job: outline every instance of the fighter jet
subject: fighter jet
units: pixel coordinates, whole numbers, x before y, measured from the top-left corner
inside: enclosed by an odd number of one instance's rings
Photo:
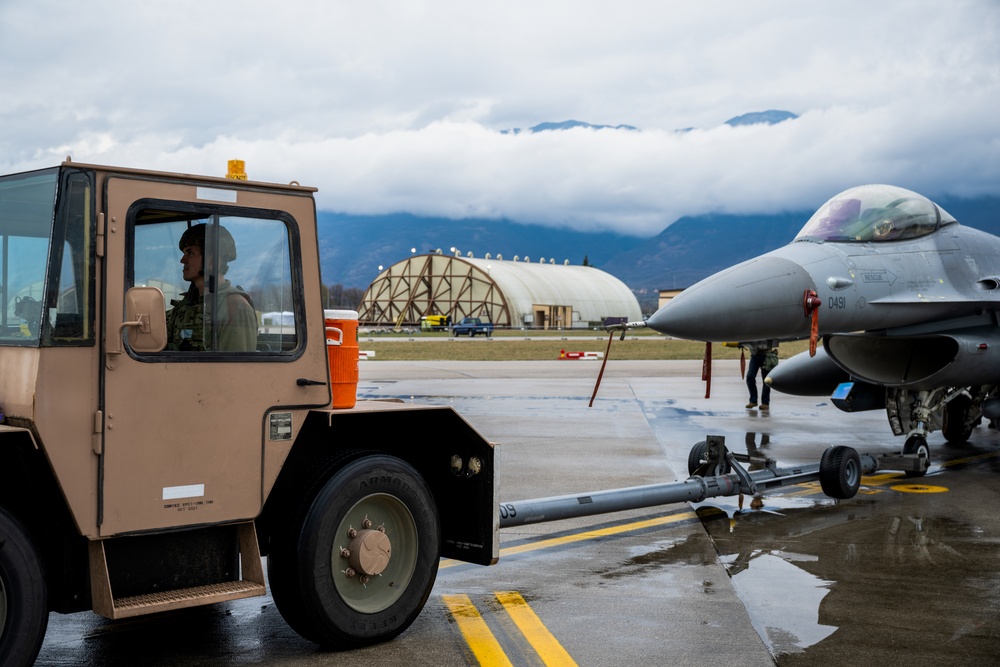
[[[925,196],[902,188],[885,185],[867,185],[846,190],[830,199],[812,216],[790,244],[712,275],[682,292],[645,322],[646,326],[673,337],[704,341],[783,341],[810,338],[812,349],[782,363],[767,376],[773,389],[796,395],[831,395],[836,406],[846,411],[884,408],[894,435],[906,437],[903,453],[928,457],[927,434],[941,428],[948,442],[965,442],[982,417],[1000,418],[1000,321],[1000,238],[963,225]]]

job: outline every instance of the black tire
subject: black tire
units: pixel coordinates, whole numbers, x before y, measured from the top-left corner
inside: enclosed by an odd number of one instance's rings
[[[27,533],[14,516],[0,507],[0,665],[20,666],[33,664],[41,646],[46,631],[48,618],[46,581],[40,558]]]
[[[824,451],[820,463],[819,474],[822,490],[828,496],[838,499],[846,499],[854,497],[860,487],[862,473],[859,454],[853,448],[844,446],[835,446]]]
[[[929,462],[930,454],[929,447],[925,438],[919,435],[915,435],[909,437],[904,444],[903,453],[905,455],[916,454],[928,460]],[[915,471],[905,471],[904,473],[906,478],[918,477],[922,477],[926,474],[926,470],[919,470]]]
[[[942,417],[942,432],[949,445],[961,445],[967,442],[972,432],[973,426],[966,426],[967,414],[972,403],[969,397],[962,395],[955,398],[945,405]]]
[[[421,476],[406,462],[387,455],[370,455],[350,462],[331,476],[285,536],[272,542],[267,565],[274,602],[287,623],[303,637],[330,648],[349,649],[389,640],[404,631],[417,617],[432,590],[437,573],[440,550],[440,526],[432,494]],[[352,557],[341,556],[342,547],[353,551]],[[357,554],[375,554],[359,559]]]
[[[690,476],[694,476],[697,474],[708,477],[725,475],[730,473],[732,469],[728,461],[723,461],[711,470],[701,470],[706,465],[701,462],[707,458],[708,446],[707,441],[700,441],[693,446],[689,453],[688,462],[688,471]]]

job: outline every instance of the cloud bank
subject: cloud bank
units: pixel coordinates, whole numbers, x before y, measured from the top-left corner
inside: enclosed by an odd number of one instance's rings
[[[679,217],[710,212],[763,213],[813,208],[840,190],[862,183],[889,182],[935,197],[1000,194],[1000,6],[990,0],[846,2],[827,7],[787,0],[750,3],[734,0],[677,7],[661,2],[511,2],[493,5],[453,1],[356,3],[286,2],[65,3],[47,0],[0,5],[0,167],[2,173],[52,165],[70,153],[75,161],[222,175],[227,159],[244,159],[251,179],[316,185],[320,209],[356,214],[403,212],[430,216],[503,218],[588,230],[613,230],[640,236],[656,234]],[[502,131],[567,119],[637,126],[641,131],[583,129],[513,134]],[[788,109],[800,118],[774,125],[726,126],[728,117],[768,109]]]

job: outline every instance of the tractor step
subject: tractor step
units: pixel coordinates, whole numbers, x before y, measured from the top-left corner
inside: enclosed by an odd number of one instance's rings
[[[231,600],[266,595],[265,585],[246,581],[235,581],[216,584],[123,598],[114,600],[112,615],[99,612],[103,615],[116,619],[209,604]]]
[[[213,604],[220,602],[266,595],[263,570],[253,522],[247,522],[238,526],[241,578],[237,580],[114,598],[103,541],[90,542],[91,586],[94,612],[110,619],[119,619],[166,611]]]

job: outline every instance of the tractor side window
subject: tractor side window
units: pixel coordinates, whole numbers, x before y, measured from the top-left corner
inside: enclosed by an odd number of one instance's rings
[[[50,240],[46,237],[16,236],[5,235],[0,241],[2,248],[0,252],[0,273],[4,274],[3,291],[5,309],[0,314],[0,336],[5,342],[18,343],[37,343],[39,338],[44,284],[44,273]]]
[[[52,276],[49,282],[46,300],[47,318],[43,345],[92,345],[94,341],[94,251],[93,188],[88,175],[83,173],[68,174],[62,190],[55,236],[50,263]]]
[[[156,286],[163,292],[166,301],[167,347],[162,354],[191,353],[268,356],[293,354],[299,348],[301,320],[296,304],[298,289],[292,270],[292,236],[286,223],[281,219],[251,217],[219,211],[183,213],[156,208],[140,210],[135,217],[132,285]]]
[[[57,169],[0,178],[0,345],[38,345],[44,316],[42,311],[45,298],[46,273],[48,268],[58,177]]]

